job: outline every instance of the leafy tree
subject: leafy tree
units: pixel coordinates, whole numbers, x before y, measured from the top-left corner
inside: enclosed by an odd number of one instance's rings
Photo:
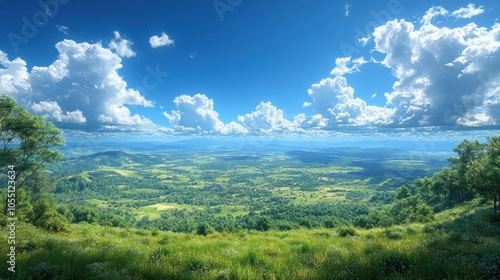
[[[391,206],[390,212],[396,224],[402,224],[416,222],[428,222],[434,220],[434,214],[432,209],[427,205],[417,196],[412,196],[398,200],[396,200]]]
[[[15,199],[16,203],[15,208],[16,218],[23,221],[33,221],[34,217],[33,207],[31,203],[31,198],[30,193],[25,191],[24,188],[16,191],[15,195]],[[0,197],[7,196],[8,193],[6,188],[0,190]],[[5,205],[0,204],[0,213],[4,213],[4,209]],[[0,226],[5,226],[6,219],[2,219],[5,221],[0,221]]]
[[[196,231],[198,235],[203,235],[205,236],[214,232],[213,228],[210,227],[207,222],[202,222],[204,223],[200,223],[197,227],[197,229]]]
[[[54,190],[56,185],[55,179],[54,178],[49,171],[45,170],[38,170],[26,179],[24,183],[24,188],[28,191],[35,195],[43,194]]]
[[[121,227],[124,228],[130,225],[126,222],[125,217],[115,214],[116,213],[107,212],[107,213],[100,215],[98,223],[103,226],[117,227]]]
[[[466,173],[470,164],[475,160],[479,158],[484,148],[484,144],[480,143],[478,140],[470,141],[465,139],[457,145],[453,150],[457,155],[457,157],[448,158],[448,160],[457,171],[457,175],[458,183],[455,189],[455,193],[459,202],[462,202],[467,199],[472,197],[473,193],[472,190],[472,186],[468,182],[466,177]]]
[[[62,136],[62,132],[51,123],[44,120],[43,116],[36,116],[30,113],[22,107],[16,105],[15,101],[11,98],[5,95],[0,95],[0,168],[5,170],[4,175],[9,170],[9,166],[13,166],[16,173],[15,180],[15,184],[17,189],[21,188],[34,175],[39,171],[51,164],[62,160],[62,153],[53,148],[63,146],[65,142]]]
[[[488,137],[488,142],[486,146],[486,152],[481,154],[479,158],[473,160],[468,166],[466,176],[469,182],[474,185],[474,189],[482,196],[488,198],[493,199],[494,214],[497,212],[497,202],[500,201],[500,136]]]
[[[431,178],[426,177],[424,178],[417,178],[414,183],[416,189],[418,193],[422,196],[424,200],[429,201],[431,201],[433,197],[432,185],[433,181]]]
[[[409,189],[405,186],[401,186],[398,190],[396,197],[397,201],[398,200],[410,197],[412,195]]]
[[[439,191],[442,190],[444,195],[449,199],[455,199],[460,202],[460,180],[458,171],[455,167],[447,166],[433,176],[434,182],[432,186],[434,192],[438,194],[439,199]]]
[[[69,222],[71,223],[74,219],[75,218],[69,207],[66,205],[59,205],[57,208],[57,212],[62,215],[66,217]]]
[[[256,223],[255,228],[256,229],[260,231],[268,231],[271,227],[271,221],[268,216],[263,216],[259,218]]]
[[[97,222],[99,218],[99,211],[95,208],[90,207],[86,206],[76,205],[72,205],[70,208],[74,216],[74,222],[77,223],[83,222],[92,223]]]
[[[34,221],[33,221],[35,225],[49,231],[59,232],[62,231],[69,231],[69,224],[67,218],[56,211],[54,203],[49,199],[45,197],[41,197],[35,202],[33,207],[35,215]]]
[[[33,206],[32,206],[31,202],[31,198],[29,194],[29,193],[22,189],[16,191],[16,217],[21,220],[30,221],[28,220],[33,220],[34,216]]]

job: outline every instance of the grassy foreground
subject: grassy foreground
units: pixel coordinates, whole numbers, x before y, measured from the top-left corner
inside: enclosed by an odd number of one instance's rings
[[[115,279],[337,279],[500,279],[500,226],[491,222],[490,209],[469,205],[439,213],[437,222],[425,225],[417,224],[380,229],[356,230],[355,236],[349,236],[347,231],[320,229],[316,230],[222,233],[200,236],[193,234],[180,234],[168,232],[113,228],[84,224],[72,225],[72,233],[62,234],[48,233],[27,224],[20,224],[17,230],[16,275],[6,270],[7,246],[5,237],[2,241],[0,260],[3,268],[0,272],[0,277],[6,279]],[[6,236],[7,230],[2,228],[2,236]]]

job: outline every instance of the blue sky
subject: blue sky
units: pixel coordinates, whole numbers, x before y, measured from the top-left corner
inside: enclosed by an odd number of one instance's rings
[[[399,0],[379,1],[276,1],[222,0],[200,1],[93,1],[61,0],[23,1],[3,0],[0,21],[0,92],[8,95],[34,113],[44,115],[58,126],[68,131],[93,133],[133,131],[138,134],[166,136],[181,135],[274,135],[327,135],[356,131],[442,130],[448,128],[454,131],[480,129],[487,132],[498,129],[500,122],[500,27],[498,21],[499,8],[497,1],[435,1],[431,4],[420,1]]]

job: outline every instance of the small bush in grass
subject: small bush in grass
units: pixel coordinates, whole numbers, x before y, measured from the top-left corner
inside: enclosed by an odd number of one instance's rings
[[[246,240],[247,238],[247,232],[245,231],[239,231],[239,236],[242,240]]]
[[[189,273],[190,272],[206,273],[211,270],[210,265],[207,263],[201,258],[197,256],[190,256],[186,261],[186,267]]]
[[[244,254],[240,260],[240,263],[244,265],[252,266],[257,267],[261,267],[265,265],[265,263],[264,259],[260,256],[255,251],[250,249]]]
[[[327,238],[331,237],[331,234],[330,233],[325,231],[326,232],[319,232],[315,234],[317,237],[322,238]]]
[[[357,236],[357,232],[356,231],[353,227],[347,226],[343,226],[338,229],[338,232],[339,236],[344,237],[353,236]]]
[[[389,228],[386,228],[384,231],[384,236],[385,236],[390,239],[395,240],[402,239],[404,235],[404,232],[402,228],[398,227],[393,227]]]
[[[143,229],[139,229],[135,231],[135,234],[141,236],[146,236],[148,235],[148,231],[147,231]]]
[[[314,252],[314,248],[309,242],[305,241],[294,241],[290,243],[294,246],[293,247],[294,251],[299,252],[297,253],[308,254]]]
[[[378,253],[379,252],[383,251],[385,248],[381,244],[377,243],[368,243],[365,247],[363,251],[365,255],[373,255]]]
[[[370,233],[368,233],[364,235],[365,239],[370,240],[371,240],[375,238],[374,234]]]
[[[409,235],[414,235],[418,233],[417,229],[415,229],[411,227],[407,227],[406,229],[406,233]]]
[[[138,241],[139,244],[144,245],[150,245],[151,241],[152,240],[148,237],[144,238],[143,238]]]
[[[170,238],[169,235],[163,235],[159,241],[157,242],[161,245],[164,245],[169,243],[170,242]]]

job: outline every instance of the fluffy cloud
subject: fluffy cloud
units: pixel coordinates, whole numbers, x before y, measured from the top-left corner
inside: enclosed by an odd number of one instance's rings
[[[304,130],[304,132],[314,130],[320,130],[328,127],[328,119],[323,117],[321,114],[316,114],[310,117],[308,117],[303,113],[301,113],[294,117],[294,119],[293,123],[297,126]],[[306,103],[306,107],[311,105],[310,103]]]
[[[312,85],[308,92],[309,96],[312,98],[312,102],[303,104],[307,107],[310,107],[317,114],[315,118],[317,123],[322,126],[336,127],[344,125],[354,126],[385,125],[390,123],[390,117],[393,111],[389,108],[368,105],[365,101],[359,98],[354,98],[354,89],[348,85],[346,78],[342,76],[335,76],[337,77],[324,79],[318,83]]]
[[[482,14],[484,11],[483,6],[476,8],[474,4],[468,4],[468,7],[463,7],[450,13],[449,11],[444,8],[440,6],[434,6],[429,9],[424,15],[421,20],[421,23],[430,24],[432,20],[436,17],[441,16],[441,17],[450,16],[457,18],[462,18],[467,19]]]
[[[418,29],[411,23],[404,20],[393,20],[375,29],[373,35],[375,43],[375,50],[385,54],[385,58],[381,63],[392,70],[393,75],[399,80],[393,85],[394,92],[386,93],[387,103],[394,107],[395,111],[392,117],[395,125],[403,126],[478,125],[500,124],[498,116],[492,113],[492,108],[496,108],[499,103],[497,98],[500,74],[500,24],[496,24],[490,28],[478,27],[474,22],[461,27],[453,28],[444,27],[439,28],[427,22]],[[434,13],[430,10],[426,15]]]
[[[420,28],[404,20],[392,20],[376,28],[369,36],[375,43],[374,50],[386,56],[379,62],[372,59],[368,61],[362,58],[353,60],[349,57],[339,58],[335,61],[337,66],[330,72],[335,78],[327,78],[311,86],[309,94],[313,101],[304,103],[304,107],[310,107],[316,115],[315,121],[302,116],[298,118],[304,128],[316,124],[320,127],[331,128],[342,126],[382,126],[405,127],[446,126],[479,126],[500,124],[500,40],[500,24],[496,23],[490,28],[480,27],[473,23],[454,28],[434,26],[432,22],[436,17],[468,18],[481,14],[484,10],[471,4],[452,13],[441,7],[432,7],[422,16]],[[387,107],[371,106],[361,99],[354,97],[354,89],[349,85],[344,75],[359,72],[362,65],[369,62],[378,63],[390,69],[397,80],[393,85],[393,91],[385,94]]]
[[[262,102],[251,112],[242,116],[237,116],[240,123],[232,122],[225,124],[219,119],[219,115],[214,109],[214,104],[213,100],[202,94],[196,94],[192,96],[186,95],[182,95],[175,98],[174,103],[177,108],[169,113],[163,111],[163,114],[173,126],[177,133],[192,133],[222,135],[244,135],[248,134],[257,135],[273,135],[285,133],[295,133],[304,132],[303,127],[310,126],[318,126],[317,116],[313,118],[307,119],[304,114],[299,115],[292,121],[285,118],[282,110],[277,108],[269,102]]]
[[[31,86],[28,80],[29,76],[26,65],[26,62],[19,58],[10,61],[7,56],[4,52],[0,51],[0,65],[3,67],[0,67],[0,87],[1,93],[13,95],[19,92],[24,92],[30,90]]]
[[[344,76],[342,75],[358,72],[360,71],[360,66],[368,62],[362,57],[352,60],[351,57],[344,57],[342,58],[337,58],[335,62],[336,63],[336,67],[331,71],[331,75],[338,76]]]
[[[168,35],[163,32],[162,32],[161,36],[153,35],[155,36],[150,37],[149,42],[152,48],[155,48],[163,46],[168,46],[172,44],[174,44],[174,40],[170,39]]]
[[[219,118],[219,114],[214,109],[214,104],[213,100],[202,94],[196,94],[193,96],[185,95],[177,96],[174,100],[177,110],[170,111],[172,113],[163,112],[163,114],[170,122],[178,132],[195,132],[205,134],[244,134],[248,132],[244,127],[234,122],[225,125]]]
[[[273,105],[269,102],[260,102],[260,104],[256,107],[254,111],[243,116],[238,116],[238,120],[243,123],[245,127],[250,133],[257,134],[272,134],[286,132],[294,132],[298,131],[298,123],[290,121],[284,117],[284,112]]]
[[[478,15],[482,14],[484,11],[483,6],[480,6],[477,8],[476,9],[474,4],[468,4],[468,6],[467,7],[463,7],[453,12],[452,11],[452,16],[459,18],[471,18]]]
[[[447,10],[440,6],[435,6],[431,8],[424,14],[424,15],[421,20],[421,23],[427,24],[432,22],[431,21],[436,17],[439,16],[444,16],[448,15],[448,11]]]
[[[134,105],[148,107],[154,106],[153,102],[149,101],[138,91],[127,87],[127,83],[119,75],[117,71],[122,67],[121,58],[110,50],[99,44],[77,43],[71,40],[65,40],[55,44],[60,56],[50,66],[34,66],[29,73],[24,62],[20,57],[10,62],[4,53],[0,52],[0,62],[4,69],[0,69],[0,92],[4,92],[16,99],[18,103],[33,111],[44,115],[63,126],[69,127],[63,123],[71,123],[76,124],[78,128],[93,130],[150,130],[163,129],[141,115],[132,115],[127,105]]]
[[[117,54],[121,57],[126,57],[128,58],[133,57],[137,54],[131,49],[133,42],[122,37],[120,33],[118,31],[114,31],[114,35],[115,37],[111,42],[110,41],[109,48],[115,50]]]
[[[54,101],[49,102],[43,101],[42,102],[33,104],[31,108],[34,113],[44,115],[48,118],[52,119],[58,122],[84,123],[86,122],[86,118],[85,118],[80,110],[76,110],[72,112],[68,112],[64,113],[59,105]]]

